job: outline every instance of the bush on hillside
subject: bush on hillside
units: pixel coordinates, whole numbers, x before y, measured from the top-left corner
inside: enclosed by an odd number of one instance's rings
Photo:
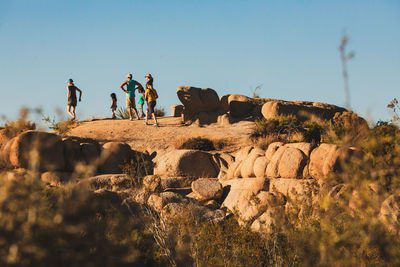
[[[130,118],[128,109],[123,107],[119,107],[116,111],[116,113],[115,113],[117,118],[120,119],[128,119]],[[134,111],[132,114],[133,117],[135,117]]]
[[[210,140],[206,138],[198,137],[193,137],[188,139],[180,145],[179,149],[193,149],[197,150],[210,151],[215,150],[214,143]]]
[[[0,244],[0,266],[58,266],[120,266],[140,264],[154,264],[153,256],[154,250],[152,236],[145,232],[146,217],[137,209],[125,209],[119,201],[115,202],[77,186],[62,188],[47,188],[36,179],[23,179],[9,180],[1,176],[0,187],[2,194],[0,198]]]
[[[165,115],[165,110],[162,106],[161,108],[157,108],[154,110],[156,118],[157,117],[164,117]]]
[[[263,118],[255,120],[255,125],[253,131],[250,135],[250,138],[255,141],[259,138],[264,138],[268,137],[277,140],[275,141],[296,142],[304,141],[309,142],[319,143],[321,139],[321,136],[324,131],[323,127],[315,122],[309,121],[304,122],[299,120],[294,116],[280,116],[279,118],[273,119],[267,119]]]

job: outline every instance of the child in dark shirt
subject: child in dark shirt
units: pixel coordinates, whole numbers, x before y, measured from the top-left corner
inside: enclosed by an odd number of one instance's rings
[[[116,119],[115,111],[117,108],[117,100],[116,95],[115,93],[111,93],[111,96],[110,94],[112,101],[111,109],[112,115],[112,119]]]

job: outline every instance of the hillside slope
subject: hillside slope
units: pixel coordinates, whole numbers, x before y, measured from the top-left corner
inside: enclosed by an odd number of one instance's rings
[[[185,126],[181,124],[181,119],[173,117],[163,117],[158,119],[161,127],[156,127],[152,125],[145,125],[143,120],[136,121],[122,120],[113,120],[109,119],[86,122],[82,122],[75,128],[70,130],[67,135],[74,136],[92,138],[102,142],[116,141],[128,143],[134,150],[143,151],[153,151],[163,149],[170,149],[174,148],[175,143],[184,138],[200,136],[216,140],[224,140],[228,141],[228,145],[223,149],[226,151],[234,151],[241,147],[250,143],[248,137],[255,123],[244,121],[230,125],[222,125],[214,124],[200,127],[196,125]]]

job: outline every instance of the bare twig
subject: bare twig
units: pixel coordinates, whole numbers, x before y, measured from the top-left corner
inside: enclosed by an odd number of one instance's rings
[[[347,62],[349,60],[353,58],[354,56],[354,52],[349,52],[351,53],[346,54],[346,46],[349,40],[349,38],[345,35],[343,35],[339,49],[341,58],[342,66],[342,71],[344,82],[344,86],[346,98],[346,104],[345,104],[347,109],[351,109],[350,98],[350,91],[348,79]]]

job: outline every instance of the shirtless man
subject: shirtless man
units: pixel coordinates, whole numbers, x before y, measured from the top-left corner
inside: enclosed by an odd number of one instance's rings
[[[78,91],[80,93],[79,98],[79,102],[81,101],[82,91],[74,85],[74,83],[72,79],[70,79],[66,82],[68,83],[67,89],[68,95],[68,99],[67,110],[68,114],[72,117],[72,120],[75,120],[76,116],[75,111],[77,104],[77,100],[76,91]]]

